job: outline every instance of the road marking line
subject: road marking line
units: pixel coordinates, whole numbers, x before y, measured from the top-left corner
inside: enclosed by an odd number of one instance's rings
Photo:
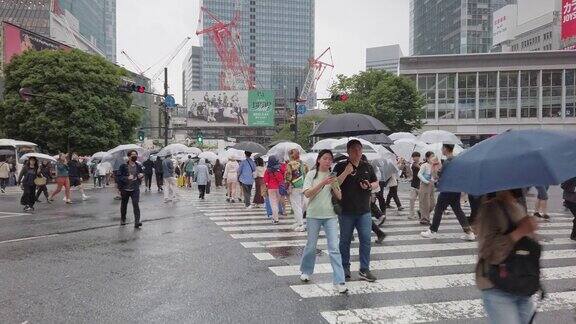
[[[30,237],[15,239],[3,241],[0,241],[0,244],[11,243],[23,241],[39,239],[43,238],[54,237],[59,235],[57,234],[48,234],[50,235],[45,235]]]
[[[352,281],[346,283],[349,289],[349,294],[354,295],[378,293],[400,292],[450,288],[455,287],[463,287],[474,286],[476,282],[474,273],[467,273],[465,274],[455,274],[428,276],[393,278],[389,279],[381,279],[371,283],[364,281]],[[289,287],[303,298],[329,297],[339,295],[333,289],[333,283],[324,282],[326,283],[312,284],[293,285]],[[576,278],[576,266],[546,268],[542,269],[541,278],[544,280],[549,280],[572,279]]]
[[[268,233],[250,233],[230,234],[232,238],[237,239],[267,238],[274,238],[297,237],[303,237],[307,236],[307,232],[270,232]],[[433,239],[428,239],[421,237],[418,233],[413,235],[388,235],[384,241],[395,241],[416,240],[420,240],[424,239],[429,240],[435,240]],[[572,231],[569,229],[564,230],[539,230],[538,233],[541,234],[568,234]],[[460,233],[447,233],[445,234],[438,234],[436,238],[454,238],[456,235],[458,238]],[[323,231],[320,231],[320,236],[324,236]],[[415,232],[423,231],[421,229]],[[390,232],[385,229],[384,230],[386,232]]]
[[[262,261],[265,260],[273,260],[275,259],[273,255],[269,253],[253,253],[253,254],[257,259]]]
[[[376,270],[407,269],[449,266],[468,265],[474,265],[477,261],[477,254],[466,254],[466,255],[434,257],[428,257],[401,259],[370,261],[370,270]],[[576,251],[570,250],[555,250],[551,251],[545,251],[542,255],[542,259],[565,259],[576,258]],[[299,266],[274,266],[269,268],[272,272],[278,276],[295,276],[300,274],[300,267]],[[314,269],[314,273],[332,273],[332,268],[330,263],[317,263]],[[360,267],[360,262],[352,262],[350,267],[352,271],[358,271]]]
[[[252,220],[259,220],[268,221],[272,220],[268,218],[264,215],[260,215],[256,216],[225,216],[209,217],[210,220],[217,221],[233,221]],[[295,218],[290,216],[288,217],[284,217],[280,220],[292,220]]]
[[[240,243],[246,248],[269,248],[286,247],[303,246],[306,244],[306,240],[273,240],[269,241],[264,241],[242,242]],[[416,235],[390,235],[386,237],[385,242],[390,241],[412,241],[410,240],[421,241],[434,242],[435,239],[424,238],[418,234]],[[542,235],[569,235],[572,230],[541,230],[537,232]],[[257,233],[255,234],[230,234],[234,239],[247,238],[257,238],[261,237],[260,234],[268,234],[266,233]],[[450,234],[438,234],[437,239],[453,239],[459,236],[459,233],[452,233]],[[272,237],[282,237],[278,234],[301,234],[301,232],[290,232],[284,233],[271,233],[273,234],[277,234]],[[326,239],[319,239],[317,245],[326,245]],[[321,231],[319,236],[325,236]],[[306,235],[298,235],[302,237]],[[294,235],[287,236],[285,237],[290,237]]]
[[[410,323],[433,322],[444,322],[450,320],[458,320],[480,318],[484,318],[486,315],[483,308],[482,300],[478,299],[465,300],[407,305],[355,309],[335,311],[325,311],[320,313],[329,324],[346,323],[366,323],[370,322],[391,323]],[[566,292],[552,293],[548,294],[546,299],[539,304],[539,311],[546,312],[573,309],[576,305],[576,292]]]
[[[31,215],[26,213],[13,212],[0,212],[0,214],[15,215]]]
[[[236,220],[221,222],[215,222],[216,225],[221,226],[228,226],[249,225],[268,224],[272,223],[270,219],[262,219],[262,217],[261,216],[260,220],[250,220],[234,221]],[[294,224],[296,220],[281,219],[283,220],[279,220],[279,223],[286,224]]]

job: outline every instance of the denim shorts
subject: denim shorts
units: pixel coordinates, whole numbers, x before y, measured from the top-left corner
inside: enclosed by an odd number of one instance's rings
[[[545,186],[541,187],[536,187],[537,193],[537,199],[540,200],[548,200],[548,194],[547,192],[549,188],[548,186]]]

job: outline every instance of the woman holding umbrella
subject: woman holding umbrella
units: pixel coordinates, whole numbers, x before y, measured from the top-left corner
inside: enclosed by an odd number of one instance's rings
[[[38,169],[37,159],[33,157],[30,157],[22,169],[19,175],[17,183],[22,186],[23,194],[21,200],[21,204],[25,206],[23,211],[34,211],[34,205],[36,200],[35,193],[36,186],[34,182],[39,172]]]
[[[47,202],[50,203],[47,186],[48,181],[51,179],[51,168],[50,161],[44,159],[41,163],[39,173],[44,180],[39,183],[44,183],[37,186],[37,190],[35,198],[35,200],[39,202],[39,198],[42,193],[43,193],[45,197]]]

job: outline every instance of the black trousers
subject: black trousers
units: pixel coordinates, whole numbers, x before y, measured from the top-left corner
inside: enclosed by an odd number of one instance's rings
[[[44,194],[47,200],[49,197],[48,190],[46,185],[42,185],[44,186],[38,186],[36,191],[35,200],[39,200],[38,199],[43,192]]]
[[[386,186],[386,182],[384,181],[379,181],[380,190],[377,194],[376,192],[376,198],[378,201],[380,209],[385,215],[386,212],[386,201],[383,195],[384,195],[384,190]]]
[[[137,224],[140,222],[140,214],[139,201],[140,193],[139,189],[131,191],[121,190],[121,221],[124,222],[126,221],[126,217],[128,201],[130,198],[132,201],[134,216],[134,223]]]
[[[477,216],[478,210],[480,206],[482,196],[476,196],[468,195],[468,199],[470,204],[471,213],[470,211],[469,224],[473,224]]]
[[[571,237],[575,237],[576,235],[576,203],[568,201],[566,201],[566,207],[570,210],[574,217],[573,222],[573,226],[571,234]]]
[[[144,174],[145,186],[147,188],[150,190],[151,189],[152,179],[152,174]]]
[[[36,186],[34,185],[24,185],[23,188],[23,195],[21,199],[21,204],[25,206],[33,207],[35,203],[36,199],[35,192]]]
[[[437,232],[441,222],[444,211],[450,206],[451,207],[459,222],[463,229],[466,229],[470,227],[468,220],[465,215],[461,207],[460,200],[461,194],[459,193],[441,192],[439,195],[435,206],[433,220],[430,229],[433,232]]]
[[[395,203],[398,208],[401,207],[401,203],[397,193],[398,187],[399,186],[392,186],[394,187],[389,187],[389,191],[386,200],[386,205],[389,206],[392,199],[393,199]]]
[[[243,191],[244,202],[245,206],[246,207],[250,206],[251,199],[251,195],[252,185],[248,185],[246,184],[240,183]]]
[[[161,173],[157,173],[155,174],[156,180],[156,184],[158,188],[158,189],[162,189],[163,183],[163,174]]]
[[[378,236],[382,235],[383,234],[385,233],[376,225],[374,221],[372,221],[372,223],[371,227],[373,232]]]
[[[206,185],[198,185],[199,193],[199,197],[200,199],[204,199],[205,197],[206,189]]]

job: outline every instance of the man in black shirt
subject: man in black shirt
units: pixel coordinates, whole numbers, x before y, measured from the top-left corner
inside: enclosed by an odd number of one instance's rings
[[[86,200],[90,197],[85,194],[85,192],[82,181],[81,174],[81,162],[80,164],[78,154],[74,153],[71,155],[71,159],[68,164],[69,171],[69,175],[70,187],[78,187],[79,191],[80,191],[82,196],[82,200]]]
[[[338,163],[333,170],[337,174],[342,192],[342,198],[341,203],[342,209],[342,213],[339,217],[340,229],[340,252],[342,256],[342,262],[347,280],[351,278],[350,267],[350,246],[354,228],[356,228],[359,236],[360,245],[359,249],[360,261],[360,266],[359,277],[364,280],[371,282],[376,280],[369,270],[371,242],[371,230],[372,224],[370,203],[371,193],[372,190],[378,188],[378,182],[373,169],[368,163],[361,161],[362,153],[362,144],[357,140],[350,140],[347,145],[347,151],[349,158],[345,161]]]
[[[163,169],[162,158],[158,156],[157,157],[154,163],[154,170],[158,192],[163,191]]]
[[[418,194],[420,186],[420,180],[418,177],[418,173],[420,169],[420,158],[421,156],[419,152],[413,152],[411,156],[412,158],[411,171],[412,175],[410,191],[410,198],[409,219],[416,219],[414,214],[415,206],[415,202],[418,198]],[[419,215],[421,213],[418,211]]]
[[[139,202],[140,192],[139,188],[141,183],[141,180],[144,176],[142,166],[137,162],[138,154],[134,149],[127,153],[129,158],[127,163],[121,165],[118,174],[118,187],[121,193],[121,225],[126,225],[126,216],[128,200],[131,199],[134,213],[134,227],[139,228],[143,225],[140,221],[140,215]]]
[[[150,156],[148,156],[147,160],[143,162],[143,168],[145,183],[145,191],[149,191],[151,190],[151,186],[153,173],[155,166],[153,161],[152,161]]]
[[[435,238],[442,219],[442,215],[449,205],[452,209],[464,232],[460,239],[471,241],[475,240],[475,236],[471,229],[469,222],[462,210],[460,201],[461,193],[449,192],[440,192],[434,211],[434,214],[432,223],[428,231],[421,232],[421,236],[428,238]],[[438,177],[441,177],[441,171],[447,168],[449,164],[454,157],[453,153],[454,145],[452,144],[443,144],[442,150],[442,154],[446,156],[447,160],[443,164]]]

